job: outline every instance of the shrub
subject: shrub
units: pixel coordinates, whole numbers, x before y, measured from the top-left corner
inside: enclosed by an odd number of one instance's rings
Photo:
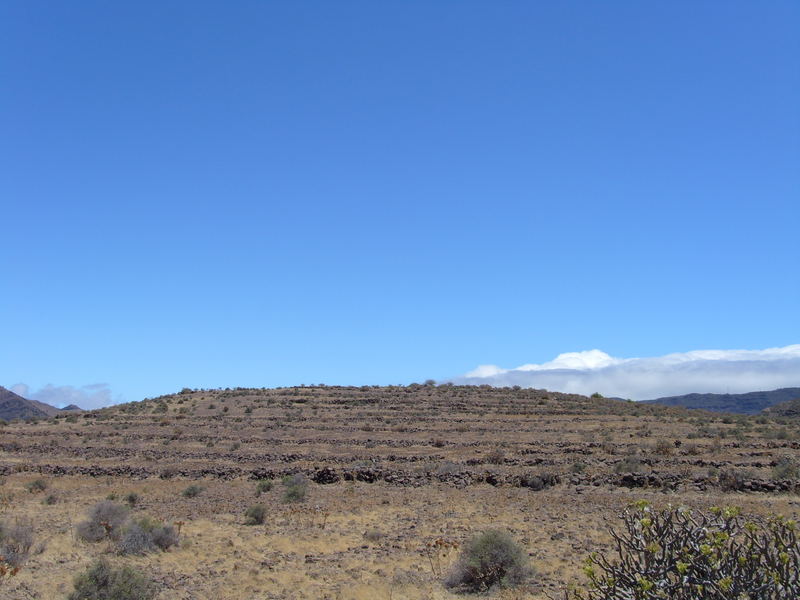
[[[272,489],[273,485],[272,480],[262,480],[257,483],[256,490],[256,496],[258,497],[263,493],[267,493]]]
[[[772,477],[777,480],[788,479],[798,479],[800,476],[800,465],[789,456],[783,456],[778,460],[776,465],[773,469]]]
[[[18,568],[26,561],[33,543],[33,527],[31,522],[22,520],[17,520],[13,525],[0,521],[0,564],[4,563],[13,568]]]
[[[154,583],[130,567],[114,568],[105,560],[101,559],[93,564],[89,569],[75,578],[73,592],[68,596],[68,600],[149,600],[154,599],[158,591]]]
[[[190,485],[182,491],[182,496],[188,498],[192,498],[196,497],[202,493],[203,489],[201,486],[195,485]]]
[[[149,532],[144,529],[139,523],[132,523],[127,526],[122,536],[117,545],[117,553],[124,555],[144,555],[153,552],[157,549]]]
[[[489,452],[486,456],[486,461],[491,464],[499,465],[505,463],[505,452],[501,449],[497,448]]]
[[[505,587],[524,583],[533,573],[533,569],[529,566],[527,553],[506,532],[490,530],[476,536],[468,541],[452,570],[445,579],[445,586],[456,591],[473,592],[484,592],[496,586]]]
[[[179,536],[177,530],[171,525],[167,525],[145,516],[134,522],[129,523],[125,528],[124,534],[116,546],[119,554],[130,554],[143,555],[160,550],[165,551],[179,542]]]
[[[155,545],[164,552],[173,546],[178,545],[179,541],[179,533],[173,525],[160,525],[151,530],[150,534]]]
[[[114,540],[120,539],[122,534],[122,527],[128,516],[128,508],[110,501],[106,500],[95,505],[89,512],[87,520],[78,524],[76,531],[79,538],[89,542],[97,542],[107,537]]]
[[[369,542],[376,543],[383,539],[384,535],[380,530],[372,528],[367,530],[363,533],[363,537]]]
[[[138,494],[133,492],[128,494],[124,497],[125,502],[131,507],[133,507],[140,502],[140,498]]]
[[[43,491],[47,489],[48,484],[43,478],[38,478],[31,482],[26,485],[26,489],[31,493],[35,493]]]
[[[577,460],[570,465],[570,472],[577,474],[580,474],[585,472],[587,465],[583,461]]]
[[[665,439],[660,439],[656,441],[653,447],[653,452],[657,454],[667,456],[672,454],[675,448],[674,444]]]
[[[633,473],[641,471],[643,466],[641,461],[636,456],[627,456],[614,466],[614,471],[617,473]]]
[[[747,474],[742,471],[735,469],[721,470],[717,475],[718,483],[723,491],[739,491],[744,489],[744,484]]]
[[[264,523],[266,516],[266,506],[259,504],[249,506],[245,513],[245,525],[259,525]]]
[[[308,479],[303,475],[298,473],[294,475],[285,477],[282,483],[286,488],[284,492],[283,499],[284,503],[294,503],[303,502],[306,498],[308,487]]]
[[[708,514],[680,508],[669,507],[660,511],[653,510],[645,501],[629,507],[622,515],[623,531],[611,531],[616,550],[611,558],[597,553],[590,555],[584,570],[591,583],[591,589],[573,591],[573,597],[580,600],[616,600],[622,598],[634,598],[638,600],[677,599],[726,600],[743,598],[775,600],[797,598],[800,593],[800,547],[798,543],[796,523],[779,518],[761,521],[743,519],[736,508],[714,509]]]

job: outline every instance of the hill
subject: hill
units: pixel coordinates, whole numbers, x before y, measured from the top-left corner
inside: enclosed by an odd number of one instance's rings
[[[784,424],[765,416],[729,415],[529,389],[418,384],[386,387],[307,386],[294,388],[193,390],[97,410],[63,411],[55,417],[0,426],[0,503],[4,521],[32,523],[36,552],[18,575],[0,585],[4,598],[64,598],[76,575],[92,560],[108,556],[110,540],[76,543],[76,527],[102,498],[128,506],[132,515],[179,527],[180,543],[168,551],[115,560],[151,575],[162,589],[158,599],[385,600],[465,600],[442,586],[442,579],[458,557],[454,544],[462,545],[475,533],[495,528],[510,533],[539,572],[529,588],[514,596],[501,589],[480,598],[547,600],[573,582],[581,582],[583,561],[591,552],[614,549],[608,527],[628,504],[641,500],[699,508],[734,505],[758,516],[776,512],[797,520],[800,483],[775,466],[800,464],[800,420]],[[250,525],[245,512],[260,505],[269,515],[263,524]]]
[[[787,401],[768,407],[762,411],[766,415],[772,417],[800,418],[800,398]]]
[[[49,418],[61,413],[61,410],[48,404],[33,400],[28,400],[5,388],[0,385],[0,419],[4,420]]]
[[[783,388],[771,391],[759,391],[740,394],[702,394],[696,393],[678,396],[666,397],[643,401],[645,403],[693,409],[702,409],[717,412],[727,412],[754,415],[771,406],[800,398],[800,386],[791,388]]]

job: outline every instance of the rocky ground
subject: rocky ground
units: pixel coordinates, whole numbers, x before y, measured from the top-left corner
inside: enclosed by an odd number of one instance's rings
[[[104,410],[0,427],[0,508],[3,520],[30,519],[36,535],[32,555],[17,577],[0,584],[2,598],[65,598],[74,576],[98,556],[107,555],[115,562],[133,565],[160,583],[162,599],[340,598],[455,598],[440,583],[458,551],[452,547],[433,555],[427,545],[440,539],[459,545],[472,534],[491,527],[507,530],[526,548],[538,573],[526,587],[494,593],[496,598],[553,598],[569,583],[581,583],[581,560],[591,551],[604,549],[618,512],[638,498],[702,508],[732,503],[754,513],[800,514],[796,465],[800,458],[797,421],[776,418],[731,416],[530,390],[421,385],[383,388],[308,387],[267,390],[190,391]],[[169,551],[140,557],[115,557],[105,542],[91,544],[75,538],[75,526],[93,504],[110,496],[121,502],[134,493],[133,511],[181,525],[181,545]],[[311,480],[304,502],[286,503],[280,477],[301,472]],[[244,525],[244,511],[255,502],[268,507],[264,525]],[[257,480],[275,479],[274,487],[257,498]],[[202,488],[194,498],[181,494],[191,484]]]

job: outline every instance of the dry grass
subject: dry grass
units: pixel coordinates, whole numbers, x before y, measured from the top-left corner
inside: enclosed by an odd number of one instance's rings
[[[659,505],[676,502],[699,508],[735,503],[750,512],[799,515],[797,494],[723,492],[720,487],[695,485],[714,465],[749,471],[751,476],[769,480],[776,460],[783,456],[800,457],[793,423],[750,424],[743,440],[720,432],[743,429],[738,421],[726,424],[716,416],[533,391],[421,388],[410,391],[405,388],[300,388],[292,390],[196,392],[144,403],[145,412],[100,411],[98,418],[10,425],[0,430],[0,467],[7,471],[0,493],[14,499],[0,506],[4,518],[31,518],[35,529],[34,551],[19,575],[0,589],[2,598],[63,598],[71,588],[72,577],[109,551],[110,544],[81,542],[74,531],[91,506],[111,495],[121,502],[131,493],[139,497],[131,512],[181,524],[181,545],[165,553],[109,558],[114,564],[130,564],[160,583],[160,599],[458,599],[443,587],[441,574],[456,560],[458,550],[444,546],[434,563],[425,547],[439,538],[461,544],[473,534],[490,528],[508,531],[525,548],[538,574],[528,588],[495,592],[492,597],[506,599],[542,599],[581,579],[581,558],[608,543],[607,528],[629,502],[643,497]],[[392,482],[341,481],[325,485],[310,483],[305,503],[283,503],[284,486],[276,485],[256,498],[256,471],[315,473],[325,466],[342,476],[349,469],[372,469],[401,478]],[[675,487],[630,488],[610,483],[591,484],[592,479],[614,478],[615,464],[630,454],[638,457],[647,471],[682,478]],[[559,474],[561,483],[537,492],[510,484],[515,476],[546,472]],[[26,488],[41,477],[60,501],[50,506]],[[246,526],[244,511],[255,502],[268,507],[264,525]],[[98,475],[51,473],[94,466]],[[772,439],[770,430],[787,428],[790,439]],[[478,476],[490,472],[502,480],[492,486]],[[200,485],[203,493],[194,496],[181,493],[190,485]],[[452,479],[454,471],[474,474],[467,482]],[[584,467],[578,474],[571,468],[578,459]],[[713,435],[689,436],[708,428]]]

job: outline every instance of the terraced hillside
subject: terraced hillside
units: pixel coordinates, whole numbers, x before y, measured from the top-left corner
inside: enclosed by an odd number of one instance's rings
[[[440,583],[455,551],[433,558],[427,545],[439,539],[460,544],[473,532],[494,526],[508,531],[525,546],[538,573],[531,584],[507,597],[544,598],[581,579],[581,557],[608,544],[607,526],[627,503],[638,498],[703,507],[735,503],[753,512],[798,515],[799,422],[791,419],[725,415],[525,389],[415,385],[404,387],[309,387],[273,389],[185,390],[178,394],[115,407],[0,428],[0,490],[8,516],[31,518],[42,547],[7,588],[18,597],[63,598],[75,572],[109,548],[75,539],[75,527],[90,506],[109,496],[119,500],[134,497],[133,510],[181,526],[181,545],[163,554],[113,560],[137,564],[155,577],[162,589],[160,598],[455,598]],[[304,498],[289,500],[280,478],[300,473],[310,480]],[[247,526],[243,513],[256,502],[266,507],[265,524]],[[45,489],[32,489],[31,483],[42,480]]]

